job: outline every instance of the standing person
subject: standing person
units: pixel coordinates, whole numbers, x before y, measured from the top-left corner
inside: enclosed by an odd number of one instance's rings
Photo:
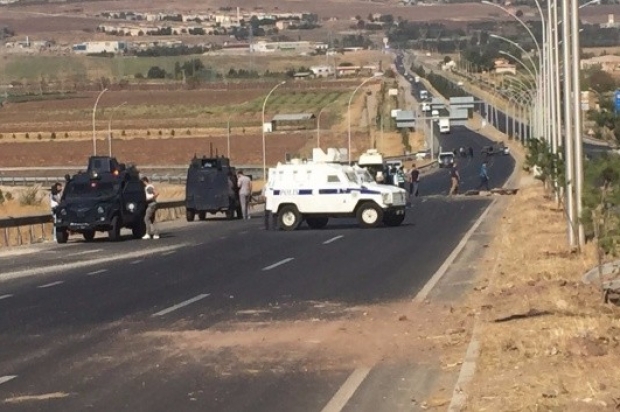
[[[449,193],[449,195],[454,195],[458,194],[459,190],[460,180],[460,175],[457,168],[457,164],[458,163],[454,162],[450,170],[451,182],[451,187]]]
[[[146,176],[141,179],[145,187],[145,190],[147,205],[144,221],[146,228],[146,233],[143,237],[143,239],[159,239],[159,233],[156,227],[155,222],[155,218],[157,207],[157,199],[159,195],[158,191],[155,188],[149,181],[149,180]]]
[[[61,200],[63,187],[60,182],[56,182],[51,188],[50,195],[49,194],[50,209],[53,219],[53,238],[56,242],[56,229],[55,225],[56,221],[56,209],[59,205]]]
[[[249,203],[252,191],[252,184],[251,180],[248,176],[244,175],[243,170],[238,170],[237,175],[237,182],[239,190],[239,198],[244,219],[250,219],[249,210]]]
[[[480,179],[480,183],[478,187],[478,191],[479,190],[484,186],[488,192],[489,190],[490,192],[489,183],[489,178],[488,173],[487,160],[483,161],[481,166],[479,175]]]
[[[396,169],[395,178],[395,185],[399,187],[400,188],[405,189],[405,184],[406,182],[403,165],[400,168]]]
[[[419,171],[416,166],[417,165],[413,164],[412,169],[410,173],[411,181],[411,188],[410,195],[413,196],[417,197],[418,195],[419,181]]]

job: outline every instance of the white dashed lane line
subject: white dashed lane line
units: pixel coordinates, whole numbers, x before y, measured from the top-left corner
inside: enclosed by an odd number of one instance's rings
[[[144,261],[143,259],[138,259],[140,260],[135,260],[129,263],[132,265],[135,265],[140,263]]]
[[[334,237],[323,242],[323,244],[329,244],[338,240],[344,237],[344,235],[341,235]]]
[[[0,295],[0,300],[8,299],[9,298],[13,297],[13,295],[11,294],[7,294],[3,295]]]
[[[355,392],[365,379],[372,369],[363,367],[355,370],[352,373],[336,393],[327,405],[323,408],[321,412],[341,412]]]
[[[0,376],[0,384],[3,384],[12,380],[16,378],[18,376],[16,375],[9,375],[5,376]]]
[[[177,252],[175,251],[168,251],[163,253],[162,252],[162,256],[168,256],[173,254]]]
[[[38,286],[36,287],[39,288],[47,288],[59,285],[64,283],[64,281],[55,281],[50,283]]]
[[[277,267],[285,264],[290,262],[294,260],[294,258],[287,258],[268,266],[263,268],[262,271],[268,271],[273,269]]]
[[[87,273],[88,277],[89,276],[100,274],[108,271],[106,270],[108,269],[100,269],[98,270],[92,271]]]
[[[165,309],[154,314],[151,316],[162,316],[189,305],[210,296],[210,294],[201,294],[197,296]]]

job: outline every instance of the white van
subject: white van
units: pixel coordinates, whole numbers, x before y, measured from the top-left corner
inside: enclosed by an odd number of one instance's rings
[[[276,215],[279,228],[287,231],[296,230],[304,220],[311,228],[320,229],[327,225],[329,218],[355,217],[361,227],[375,227],[383,223],[387,226],[398,226],[404,221],[407,196],[406,191],[395,186],[379,184],[372,182],[364,182],[355,168],[333,162],[305,162],[295,159],[286,165],[281,163],[274,168],[269,169],[268,180],[265,190],[266,210]]]
[[[439,125],[439,132],[444,134],[449,133],[450,133],[450,120],[451,119],[443,117],[445,118],[440,118],[438,123]]]

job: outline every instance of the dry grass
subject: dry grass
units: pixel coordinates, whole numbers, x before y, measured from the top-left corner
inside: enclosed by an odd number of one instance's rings
[[[601,294],[594,287],[583,285],[580,280],[582,274],[596,263],[593,249],[590,244],[582,254],[572,253],[567,249],[566,230],[562,211],[557,208],[554,201],[545,199],[540,183],[528,177],[521,184],[522,189],[512,201],[503,216],[495,237],[490,245],[481,272],[485,274],[479,280],[469,304],[475,307],[481,321],[480,336],[481,353],[476,374],[469,390],[468,410],[479,411],[584,411],[615,407],[620,387],[620,370],[615,366],[620,360],[617,348],[620,337],[620,310],[603,304]],[[544,314],[497,323],[496,320],[507,316],[528,313]]]

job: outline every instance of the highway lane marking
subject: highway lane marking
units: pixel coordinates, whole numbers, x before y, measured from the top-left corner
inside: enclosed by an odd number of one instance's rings
[[[143,259],[137,259],[139,260],[135,260],[129,263],[129,264],[134,265],[138,264],[144,261]]]
[[[433,275],[431,278],[417,294],[414,298],[412,302],[423,302],[432,290],[447,272],[450,267],[464,248],[468,241],[485,219],[496,202],[494,198],[466,233],[437,271]]]
[[[329,244],[334,242],[344,237],[344,235],[341,235],[334,237],[323,242],[323,244]]]
[[[96,249],[94,250],[90,250],[74,253],[67,255],[64,256],[67,257],[71,257],[78,256],[82,255],[96,253],[101,252],[104,250],[102,249]]]
[[[13,295],[11,294],[7,294],[3,295],[0,295],[0,300],[8,299],[9,298],[13,297]]]
[[[148,256],[167,251],[179,249],[189,245],[188,243],[180,243],[179,245],[156,247],[123,254],[119,254],[98,258],[74,262],[51,265],[2,273],[0,275],[0,281],[6,281],[12,279],[29,277],[55,273],[79,269],[87,267],[100,266],[111,262],[138,258]]]
[[[99,270],[92,271],[86,274],[90,276],[100,274],[108,271],[106,270],[108,269],[101,269]]]
[[[325,407],[323,408],[321,412],[341,412],[355,392],[365,379],[371,370],[371,368],[358,368],[351,373],[351,374]]]
[[[1,376],[0,379],[0,384],[3,384],[12,380],[16,378],[18,376],[16,375],[8,375],[6,376]]]
[[[59,285],[64,283],[64,281],[55,281],[50,283],[38,286],[36,287],[39,288],[47,288]]]
[[[267,271],[273,269],[277,267],[285,264],[295,259],[293,258],[287,258],[280,261],[266,267],[262,268],[262,271]]]
[[[200,295],[182,302],[160,311],[152,315],[153,316],[162,316],[172,312],[176,310],[189,305],[210,296],[210,294],[200,294]]]
[[[171,255],[177,252],[173,250],[171,251],[169,251],[162,253],[162,256],[166,256]]]

